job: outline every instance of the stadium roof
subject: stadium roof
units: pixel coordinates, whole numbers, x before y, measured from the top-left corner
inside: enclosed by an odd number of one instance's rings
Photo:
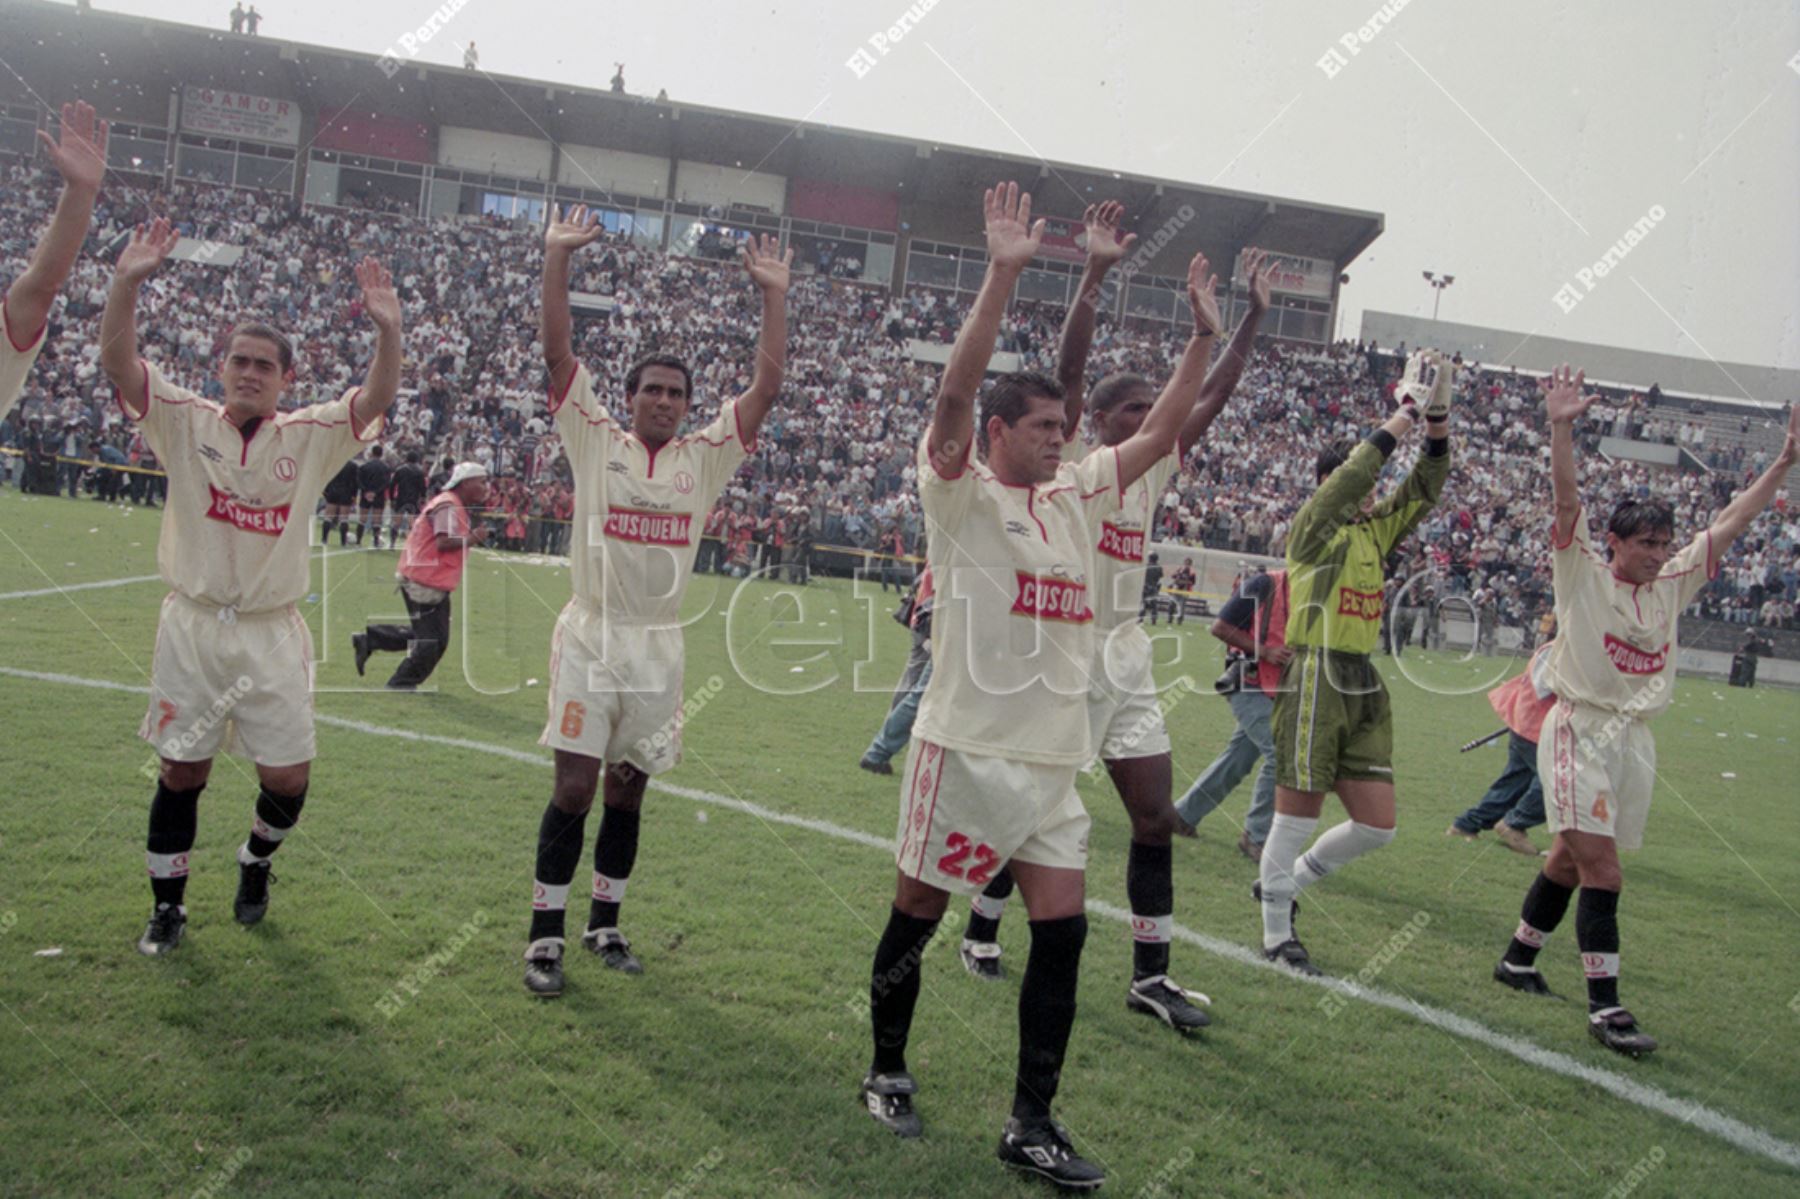
[[[1665,392],[1743,404],[1784,405],[1800,397],[1800,370],[1742,364],[1592,344],[1492,328],[1439,321],[1401,314],[1364,310],[1359,338],[1389,348],[1404,343],[1410,347],[1427,346],[1453,352],[1490,366],[1511,366],[1531,372],[1546,372],[1565,362],[1583,369],[1591,381],[1644,388],[1657,383]]]
[[[1158,227],[1188,203],[1197,214],[1184,239],[1213,253],[1254,243],[1327,261],[1342,270],[1382,233],[1385,219],[1378,213],[1119,172],[949,144],[612,93],[603,86],[582,87],[403,60],[391,80],[377,65],[381,47],[360,53],[129,16],[73,9],[39,0],[0,0],[0,20],[12,44],[33,47],[13,60],[25,77],[0,80],[0,98],[13,103],[86,97],[104,112],[130,113],[128,118],[167,125],[167,95],[187,82],[300,101],[312,112],[350,104],[400,118],[725,165],[786,176],[897,190],[904,197],[967,196],[999,178],[1018,178],[1039,192],[1039,211],[1078,218],[1083,204],[1105,197],[1124,201],[1139,231]]]

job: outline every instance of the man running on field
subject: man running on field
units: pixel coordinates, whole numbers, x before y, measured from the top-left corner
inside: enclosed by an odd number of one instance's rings
[[[558,619],[551,652],[548,722],[539,742],[555,749],[555,786],[539,834],[525,985],[535,996],[554,997],[563,990],[564,919],[568,893],[585,840],[584,824],[605,766],[604,817],[596,840],[591,908],[582,943],[609,967],[636,974],[642,967],[618,927],[618,915],[637,852],[641,805],[649,776],[674,768],[680,757],[683,653],[680,608],[703,531],[702,520],[747,455],[781,386],[787,340],[785,306],[793,250],[782,253],[773,237],[744,242],[743,264],[761,296],[761,330],[750,387],[696,434],[677,436],[691,401],[691,372],[681,358],[653,353],[630,367],[623,389],[632,414],[629,430],[616,423],[573,350],[569,276],[571,254],[603,234],[597,217],[578,205],[565,220],[557,209],[546,233],[542,307],[542,340],[550,378],[550,406],[576,481],[571,568],[573,597]]]
[[[1370,659],[1379,635],[1384,561],[1395,546],[1427,515],[1440,496],[1450,465],[1448,420],[1454,368],[1433,351],[1412,354],[1397,393],[1401,406],[1384,425],[1347,453],[1332,448],[1320,453],[1315,470],[1321,486],[1291,522],[1286,555],[1289,601],[1286,643],[1293,653],[1283,668],[1273,711],[1277,782],[1275,809],[1253,893],[1262,904],[1265,956],[1302,973],[1318,974],[1293,930],[1295,893],[1394,838],[1395,812],[1391,717],[1387,692]],[[1384,462],[1419,420],[1417,405],[1424,404],[1427,442],[1410,475],[1390,499],[1375,505],[1372,495]],[[1335,790],[1349,817],[1301,852],[1319,819],[1326,790]]]
[[[1563,365],[1545,380],[1554,505],[1553,584],[1558,633],[1548,660],[1548,681],[1558,701],[1541,728],[1537,751],[1552,845],[1548,859],[1526,894],[1517,931],[1493,974],[1497,981],[1530,994],[1552,994],[1534,962],[1545,940],[1560,922],[1578,885],[1576,932],[1587,982],[1590,1034],[1610,1049],[1635,1057],[1657,1048],[1618,999],[1620,941],[1616,915],[1622,879],[1617,850],[1641,847],[1655,776],[1655,744],[1646,722],[1669,706],[1673,692],[1678,616],[1712,577],[1735,538],[1772,502],[1800,452],[1800,406],[1790,410],[1784,447],[1769,468],[1719,512],[1712,525],[1673,555],[1673,514],[1666,502],[1625,499],[1609,517],[1604,556],[1593,544],[1579,495],[1573,425],[1599,397],[1580,393],[1585,378]]]
[[[197,803],[219,749],[230,748],[254,760],[261,786],[249,837],[237,854],[241,874],[233,913],[241,924],[256,924],[267,909],[271,858],[301,815],[314,753],[312,635],[294,605],[309,589],[308,520],[328,479],[379,431],[397,392],[402,354],[401,309],[387,269],[370,257],[355,266],[363,306],[378,332],[366,382],[330,402],[285,413],[277,405],[294,380],[292,345],[266,323],[241,323],[229,334],[218,373],[224,400],[211,401],[168,382],[157,368],[138,356],[136,311],[139,289],[180,240],[164,217],[136,230],[119,256],[101,325],[101,365],[114,385],[122,411],[140,430],[167,472],[168,494],[158,547],[159,570],[172,592],[163,601],[152,668],[150,705],[139,734],[159,748],[162,774],[150,809],[147,854],[155,907],[138,949],[147,955],[163,955],[180,944],[186,923],[184,892],[197,825]]]
[[[1065,463],[1063,390],[1053,379],[1033,373],[1002,375],[975,404],[1012,287],[1039,247],[1045,222],[1030,223],[1030,199],[1010,183],[985,193],[988,271],[943,375],[931,425],[918,450],[917,468],[936,601],[933,618],[933,673],[922,698],[904,776],[896,852],[898,875],[895,900],[873,959],[871,994],[874,1053],[861,1093],[874,1119],[902,1137],[922,1134],[905,1052],[920,984],[919,954],[937,927],[952,891],[973,895],[1009,863],[1031,914],[1031,947],[1020,995],[1020,1043],[1013,1107],[998,1149],[1002,1161],[1069,1187],[1098,1187],[1104,1173],[1075,1154],[1066,1132],[1050,1116],[1073,1018],[1079,961],[1085,938],[1084,877],[1089,821],[1076,790],[1075,773],[1092,757],[1085,699],[1095,653],[1092,580],[1099,521],[1116,513],[1133,483],[1171,452],[1198,385],[1169,386],[1134,435],[1077,463]],[[1197,289],[1206,278],[1204,258],[1196,257],[1189,278]],[[1183,367],[1196,380],[1205,360],[1190,355]],[[979,435],[984,456],[973,457],[971,443]]]
[[[50,308],[81,251],[104,174],[108,127],[106,121],[95,122],[94,109],[83,101],[61,106],[60,141],[39,130],[37,137],[65,181],[50,225],[41,238],[27,267],[12,283],[0,305],[0,413],[2,421],[17,400],[46,338]]]

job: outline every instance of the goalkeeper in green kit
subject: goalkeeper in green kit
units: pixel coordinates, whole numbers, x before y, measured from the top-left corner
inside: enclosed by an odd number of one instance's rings
[[[1262,904],[1265,957],[1304,974],[1319,974],[1293,931],[1296,892],[1393,839],[1396,824],[1389,697],[1369,657],[1378,640],[1383,596],[1383,563],[1392,550],[1438,502],[1449,468],[1448,422],[1454,367],[1432,350],[1411,354],[1396,394],[1400,407],[1390,419],[1355,448],[1327,448],[1317,459],[1318,490],[1292,521],[1285,559],[1291,592],[1285,642],[1294,653],[1283,669],[1273,713],[1277,790],[1273,823],[1266,841],[1254,894]],[[1391,497],[1377,505],[1373,495],[1382,466],[1420,419],[1422,406],[1427,442],[1408,478]],[[1349,817],[1301,852],[1318,823],[1326,791],[1336,792]]]

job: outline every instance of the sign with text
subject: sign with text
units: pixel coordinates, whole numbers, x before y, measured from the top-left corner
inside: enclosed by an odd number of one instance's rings
[[[299,144],[301,120],[300,108],[297,102],[204,86],[187,85],[183,89],[181,128],[187,132],[248,139],[294,146]]]

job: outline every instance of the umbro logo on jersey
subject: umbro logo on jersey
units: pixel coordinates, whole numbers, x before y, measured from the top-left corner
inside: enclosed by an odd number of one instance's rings
[[[1007,520],[1004,525],[1005,531],[1010,534],[1021,536],[1030,536],[1030,530],[1024,523],[1016,520]]]
[[[629,473],[629,467],[625,462],[615,459],[608,462],[607,467],[608,471],[616,473]]]
[[[215,462],[223,462],[224,458],[223,454],[213,446],[206,444],[202,444],[197,447],[197,452],[208,459]]]

